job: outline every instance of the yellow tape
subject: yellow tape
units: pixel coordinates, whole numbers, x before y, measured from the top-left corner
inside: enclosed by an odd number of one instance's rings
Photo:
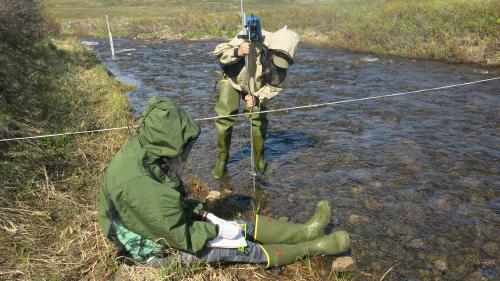
[[[264,252],[266,256],[267,260],[267,263],[266,268],[269,268],[271,263],[269,254],[268,253],[264,248],[262,245],[258,244],[257,244]]]
[[[255,230],[254,233],[254,240],[258,241],[257,237],[258,225],[258,219],[259,215],[256,214]]]

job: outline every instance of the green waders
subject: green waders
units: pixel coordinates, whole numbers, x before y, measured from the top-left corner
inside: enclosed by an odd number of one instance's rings
[[[259,245],[266,255],[268,268],[292,263],[306,256],[329,255],[338,254],[348,250],[350,242],[349,235],[344,231],[335,231],[326,236],[324,233],[325,228],[330,221],[331,211],[328,201],[324,200],[318,203],[314,214],[310,220],[304,224],[293,224],[272,219],[257,215],[253,235],[254,239],[260,243]]]
[[[311,241],[308,241],[295,244],[271,244],[259,245],[265,253],[267,257],[267,268],[290,264],[295,262],[298,260],[307,256],[330,255],[340,254],[348,250],[350,242],[349,236],[346,231],[336,231],[329,234]]]
[[[236,119],[232,117],[218,118],[215,123],[217,138],[218,159],[215,166],[213,174],[214,179],[220,179],[224,176],[229,156],[229,151],[233,127],[236,123]],[[266,167],[266,163],[264,159],[264,141],[267,129],[268,121],[265,113],[259,113],[261,109],[266,110],[262,105],[258,105],[252,108],[252,127],[254,150],[254,158],[255,166],[260,173],[264,173]],[[224,79],[219,82],[219,100],[215,108],[216,113],[220,116],[237,114],[239,111],[241,96],[239,92],[233,88],[228,80]],[[244,113],[251,112],[244,102]]]
[[[331,215],[331,211],[329,203],[326,199],[322,201],[318,202],[314,215],[305,224],[297,224],[285,222],[259,215],[256,215],[255,228],[253,236],[255,240],[263,244],[293,244],[312,240],[324,236],[324,232],[327,225],[330,221]]]

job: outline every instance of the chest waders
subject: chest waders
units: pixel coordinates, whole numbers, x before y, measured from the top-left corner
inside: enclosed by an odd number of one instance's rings
[[[243,107],[244,112],[252,112],[252,136],[254,155],[254,160],[255,166],[259,173],[264,173],[267,165],[264,159],[264,140],[267,132],[268,122],[266,114],[259,112],[265,110],[265,106],[261,103],[259,103],[251,109],[247,107],[245,101]],[[224,176],[229,156],[229,152],[233,128],[236,123],[236,119],[232,117],[218,118],[215,123],[217,138],[218,159],[215,166],[213,174],[213,179],[220,179]],[[240,92],[233,88],[228,80],[224,78],[219,83],[219,100],[215,107],[215,110],[218,116],[223,116],[235,114],[239,112],[241,96]]]

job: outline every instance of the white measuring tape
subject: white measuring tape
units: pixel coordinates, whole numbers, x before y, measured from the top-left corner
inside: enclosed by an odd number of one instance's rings
[[[463,86],[477,84],[500,79],[499,77],[492,78],[457,84],[432,88],[418,90],[384,95],[362,98],[353,99],[331,102],[307,105],[284,108],[267,110],[258,112],[259,113],[268,113],[281,112],[285,111],[320,107],[340,104],[349,103],[393,97],[428,92],[458,87]],[[60,136],[69,135],[87,134],[120,130],[131,128],[130,126],[119,127],[102,129],[91,130],[70,132],[59,133],[43,135],[23,137],[0,139],[0,142],[16,141]],[[204,121],[243,116],[247,115],[247,113],[236,114],[193,119],[196,121]]]

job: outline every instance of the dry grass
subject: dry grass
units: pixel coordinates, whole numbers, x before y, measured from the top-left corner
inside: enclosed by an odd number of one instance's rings
[[[96,192],[100,176],[108,160],[127,138],[128,132],[120,132],[91,136],[65,137],[1,144],[1,172],[2,182],[0,208],[0,278],[10,280],[57,279],[61,280],[104,279],[110,275],[114,262],[114,251],[101,235],[96,219]],[[3,137],[27,135],[51,132],[106,127],[126,123],[131,120],[127,101],[124,93],[128,88],[112,79],[91,53],[72,40],[55,43],[39,43],[27,50],[11,49],[2,45],[2,61],[6,62],[10,75],[1,75],[3,84],[8,88],[0,103],[2,126],[5,130],[0,132]],[[16,71],[18,67],[26,71]]]

